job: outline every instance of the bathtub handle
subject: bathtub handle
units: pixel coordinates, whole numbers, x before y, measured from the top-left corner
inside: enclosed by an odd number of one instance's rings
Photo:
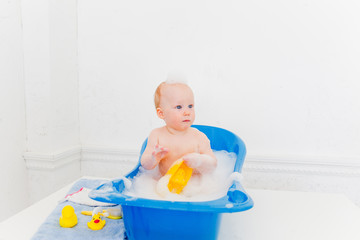
[[[230,201],[234,203],[242,203],[247,201],[248,199],[248,197],[244,190],[244,189],[239,181],[235,180],[234,179],[233,183],[229,189],[227,193],[229,200]]]

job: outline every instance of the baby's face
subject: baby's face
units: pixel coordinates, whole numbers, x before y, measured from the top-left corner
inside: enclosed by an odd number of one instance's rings
[[[181,131],[185,130],[191,126],[195,119],[194,98],[192,90],[186,85],[182,84],[170,84],[164,86],[162,90],[162,95],[160,99],[160,108],[162,111],[162,116],[158,116],[164,120],[167,126],[174,129],[174,130]]]

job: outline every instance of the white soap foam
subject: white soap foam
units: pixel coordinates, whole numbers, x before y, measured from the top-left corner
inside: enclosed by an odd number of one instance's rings
[[[141,166],[138,175],[133,178],[131,188],[126,190],[125,194],[139,198],[143,198],[160,200],[181,201],[208,201],[216,199],[226,195],[228,189],[232,183],[234,178],[239,179],[239,176],[234,177],[232,174],[236,159],[235,153],[229,153],[225,151],[215,151],[214,153],[217,159],[217,168],[211,173],[200,175],[193,175],[190,179],[188,183],[180,194],[169,193],[166,185],[168,181],[166,178],[160,178],[162,177],[157,168],[150,170],[144,170]]]

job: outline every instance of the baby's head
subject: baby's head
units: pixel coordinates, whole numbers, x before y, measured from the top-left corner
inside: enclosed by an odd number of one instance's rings
[[[195,119],[194,101],[194,97],[193,93],[191,89],[187,84],[179,82],[162,82],[158,87],[155,92],[154,98],[155,106],[158,117],[164,120],[167,126],[179,131],[184,130],[191,126]]]

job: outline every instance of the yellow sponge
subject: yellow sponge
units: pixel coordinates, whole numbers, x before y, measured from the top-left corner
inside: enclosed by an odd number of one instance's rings
[[[175,162],[174,163],[167,172],[166,175],[170,175],[169,183],[168,184],[168,188],[170,192],[179,194],[187,184],[192,175],[192,173],[193,169],[187,166],[183,159],[180,159]]]

